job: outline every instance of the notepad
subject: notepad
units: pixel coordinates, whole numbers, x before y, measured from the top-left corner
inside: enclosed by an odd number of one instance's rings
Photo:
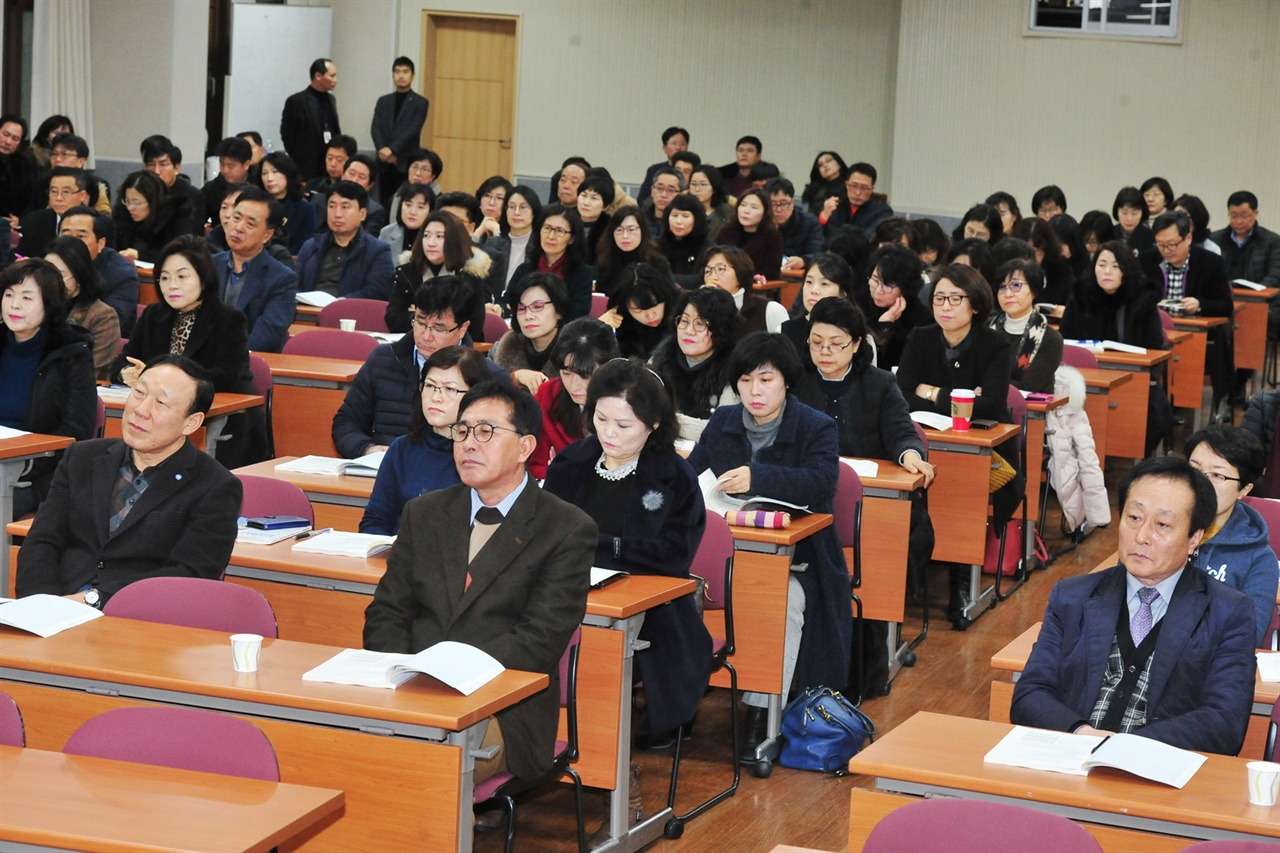
[[[878,463],[873,460],[862,459],[850,457],[840,457],[841,463],[849,467],[861,478],[875,478],[878,474]]]
[[[292,552],[314,553],[361,558],[369,557],[391,548],[397,537],[391,536],[335,531],[329,531],[314,535],[298,542],[291,547]]]
[[[96,608],[75,600],[48,594],[37,594],[0,603],[0,623],[46,638],[102,616],[102,612]]]
[[[296,303],[323,308],[338,300],[340,298],[323,291],[309,291],[296,293]]]
[[[466,695],[470,695],[506,670],[496,659],[474,646],[452,641],[442,641],[414,655],[347,649],[302,675],[304,681],[335,683],[389,689],[394,689],[419,673],[430,675]]]
[[[247,527],[238,528],[236,539],[236,543],[263,545],[269,545],[289,539],[311,530],[311,524],[304,527],[299,527],[275,529],[262,529]]]
[[[913,411],[909,414],[913,421],[931,429],[940,430],[946,430],[952,428],[952,421],[951,417],[942,415],[935,412],[921,411]]]
[[[1231,284],[1258,291],[1262,291],[1266,289],[1264,285],[1241,278],[1233,279]]]
[[[1109,767],[1177,788],[1182,789],[1205,762],[1205,756],[1134,734],[1119,734],[1108,736],[1079,735],[1017,726],[984,756],[984,763],[1020,767],[1083,776],[1096,767]]]
[[[29,432],[2,426],[0,426],[0,440],[15,438],[32,434]]]
[[[376,478],[380,466],[385,456],[385,451],[379,451],[352,460],[312,455],[305,456],[289,462],[276,464],[276,470],[284,472],[339,476],[343,475]]]
[[[737,497],[731,496],[717,488],[718,478],[712,470],[706,469],[699,477],[699,485],[702,491],[706,509],[721,515],[727,512],[733,512],[749,508],[757,508],[782,507],[803,513],[810,513],[809,507],[763,496],[755,496]]]
[[[609,584],[627,576],[628,572],[617,570],[612,570],[593,566],[590,570],[590,589],[600,589]]]
[[[105,400],[122,400],[128,397],[132,390],[130,386],[118,384],[106,386],[97,386],[97,393],[99,397]]]

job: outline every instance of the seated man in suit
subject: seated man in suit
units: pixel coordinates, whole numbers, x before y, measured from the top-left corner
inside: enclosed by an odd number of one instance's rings
[[[48,497],[41,506],[20,552],[17,596],[45,593],[75,597],[99,608],[124,585],[152,576],[181,576],[220,579],[232,552],[242,495],[241,482],[221,465],[187,440],[201,426],[214,397],[214,387],[201,367],[182,355],[164,354],[148,362],[126,401],[122,419],[123,438],[80,441],[68,448],[56,469]]]
[[[346,458],[357,458],[366,454],[386,450],[394,439],[409,432],[413,408],[421,405],[418,390],[425,361],[439,349],[464,343],[477,297],[474,288],[455,275],[436,277],[416,291],[411,331],[397,342],[376,347],[358,372],[333,420],[332,437],[339,454]],[[486,361],[493,378],[509,383],[507,373],[492,361]]]
[[[537,403],[524,391],[508,384],[483,382],[468,391],[459,404],[458,423],[453,427],[454,455],[462,483],[409,501],[384,574],[365,613],[364,648],[377,651],[415,653],[447,639],[482,648],[507,668],[549,674],[549,688],[491,718],[482,744],[500,746],[493,760],[476,759],[474,780],[478,783],[503,770],[530,781],[550,770],[559,712],[559,660],[583,615],[598,538],[597,526],[584,511],[540,489],[526,472],[526,462],[536,446],[542,419]]]
[[[280,352],[288,337],[288,329],[296,310],[297,274],[274,258],[265,249],[283,220],[282,204],[263,189],[251,187],[240,192],[235,202],[226,236],[230,249],[213,256],[220,283],[220,295],[223,302],[235,306],[245,313],[249,326],[248,346],[252,352]]]
[[[784,269],[803,271],[811,259],[823,250],[823,229],[814,214],[794,204],[795,188],[790,180],[779,177],[769,181],[764,188],[770,199],[771,213],[784,239]]]
[[[875,228],[880,221],[894,215],[893,209],[886,203],[873,197],[878,174],[874,166],[867,163],[856,163],[851,166],[845,184],[847,197],[843,202],[833,196],[827,200],[819,217],[827,236],[832,238],[846,225],[859,229],[869,239],[874,236]]]
[[[88,169],[89,148],[87,143],[82,137],[69,133],[55,136],[51,142],[50,163],[52,167],[63,166],[86,170],[90,177],[90,205],[96,210],[106,215],[111,215],[111,205],[110,190],[106,182],[99,179]]]
[[[1249,597],[1188,564],[1216,513],[1217,499],[1210,480],[1180,457],[1166,456],[1146,459],[1133,467],[1120,481],[1119,566],[1059,581],[1051,592],[1041,632],[1013,695],[1010,719],[1014,724],[1087,734],[1134,733],[1186,749],[1233,755],[1242,747],[1252,705],[1255,667],[1253,606]]]
[[[18,253],[26,257],[39,257],[45,254],[49,243],[57,236],[61,219],[70,208],[89,204],[90,177],[81,169],[59,166],[52,169],[47,188],[48,206],[21,216],[20,227],[22,236],[17,248]]]
[[[327,232],[317,234],[305,243],[298,254],[296,263],[299,280],[299,290],[305,292],[320,290],[338,297],[389,300],[395,271],[389,245],[361,228],[367,216],[368,192],[353,181],[342,180],[335,185],[327,200]]]
[[[114,223],[109,215],[100,213],[90,206],[79,206],[68,209],[63,215],[59,228],[59,236],[73,236],[83,241],[87,246],[95,268],[103,276],[104,284],[102,300],[114,309],[119,317],[122,337],[130,337],[136,321],[139,296],[139,279],[136,265],[107,245],[110,238],[114,236]]]

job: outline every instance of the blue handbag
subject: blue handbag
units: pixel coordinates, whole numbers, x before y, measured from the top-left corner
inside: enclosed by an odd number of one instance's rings
[[[838,692],[824,687],[804,689],[784,710],[781,728],[784,739],[778,762],[789,768],[844,775],[850,759],[859,752],[865,742],[873,739],[876,730],[873,721]]]

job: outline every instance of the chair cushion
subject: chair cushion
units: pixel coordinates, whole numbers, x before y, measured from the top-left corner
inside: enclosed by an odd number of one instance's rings
[[[492,798],[498,789],[515,778],[511,773],[505,771],[496,774],[475,787],[473,799],[475,803],[482,803]]]

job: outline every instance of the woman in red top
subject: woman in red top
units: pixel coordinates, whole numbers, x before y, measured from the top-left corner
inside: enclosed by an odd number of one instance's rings
[[[613,329],[598,319],[585,317],[574,320],[563,327],[550,364],[558,375],[539,386],[534,396],[542,410],[543,426],[535,449],[527,463],[528,470],[537,480],[545,479],[547,467],[558,452],[570,444],[583,438],[582,408],[586,400],[588,383],[595,369],[620,355]]]

